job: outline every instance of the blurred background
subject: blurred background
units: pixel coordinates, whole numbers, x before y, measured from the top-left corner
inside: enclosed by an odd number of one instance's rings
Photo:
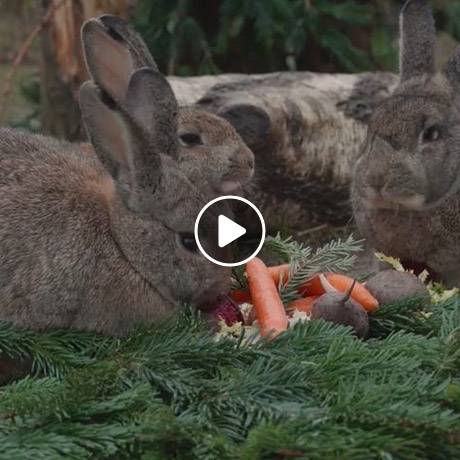
[[[0,122],[73,140],[80,138],[79,115],[75,102],[78,87],[85,78],[79,47],[79,29],[83,19],[106,12],[121,15],[132,23],[143,36],[163,72],[172,75],[187,76],[226,73],[261,73],[277,71],[354,72],[397,69],[397,37],[398,13],[403,2],[399,0],[344,0],[340,1],[326,0],[0,0]],[[449,56],[460,40],[460,1],[434,0],[439,34],[437,57]]]

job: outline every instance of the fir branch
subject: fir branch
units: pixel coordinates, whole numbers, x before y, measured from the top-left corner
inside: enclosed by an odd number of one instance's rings
[[[274,238],[270,236],[266,238],[265,243],[265,247],[277,255],[283,260],[288,263],[294,258],[304,257],[308,257],[311,253],[311,248],[300,243],[296,241],[291,237],[283,238],[279,232]]]
[[[107,353],[112,345],[112,341],[104,337],[89,333],[62,331],[53,331],[40,333],[31,331],[17,331],[10,324],[0,323],[0,353],[13,358],[24,358],[33,357],[32,369],[35,374],[43,373],[47,375],[61,377],[68,367],[79,365],[83,365],[93,361],[97,356]]]
[[[67,332],[40,333],[13,330],[10,326],[0,325],[0,347],[11,356],[46,354],[49,365],[42,367],[43,377],[33,376],[0,388],[0,459],[58,458],[179,458],[183,459],[290,458],[404,459],[459,458],[460,409],[459,302],[458,298],[430,307],[408,301],[380,309],[372,320],[373,338],[367,341],[358,340],[349,329],[322,321],[300,323],[271,342],[261,341],[249,347],[225,340],[215,341],[212,333],[188,310],[179,317],[138,331],[123,340],[104,338],[85,333]]]
[[[290,263],[290,274],[288,280],[282,280],[279,288],[281,297],[283,302],[286,306],[294,300],[300,298],[299,287],[318,273],[327,272],[342,272],[351,268],[355,261],[356,257],[354,253],[362,250],[360,241],[355,241],[351,235],[346,241],[339,240],[333,241],[314,251],[309,247],[295,241],[291,237],[283,240],[279,234],[276,237],[267,239],[266,245],[269,249],[283,258]]]
[[[245,275],[245,266],[240,266],[232,269],[232,290],[247,290],[248,286],[247,279]]]

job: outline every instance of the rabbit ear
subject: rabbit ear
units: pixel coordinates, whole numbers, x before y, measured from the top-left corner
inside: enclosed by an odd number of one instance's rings
[[[160,153],[169,155],[173,157],[177,157],[178,146],[177,135],[177,124],[178,104],[170,85],[164,76],[160,73],[150,68],[145,67],[136,71],[133,75],[129,83],[126,98],[125,107],[128,112],[149,134],[151,138],[155,139],[155,143],[157,148]]]
[[[81,34],[82,38],[83,51],[88,71],[94,81],[115,100],[119,102],[124,100],[127,87],[131,76],[134,70],[134,63],[128,50],[121,41],[115,39],[109,34],[101,23],[93,18],[84,23]]]
[[[451,58],[450,58],[445,67],[444,71],[447,78],[455,90],[460,90],[460,47],[458,47]]]
[[[426,74],[431,74],[435,72],[435,61],[434,54],[436,39],[436,33],[434,19],[432,10],[429,0],[408,0],[403,7],[400,18],[400,67],[401,81]]]
[[[84,23],[81,34],[84,54],[88,71],[95,82],[115,100],[119,103],[124,101],[130,78],[134,71],[142,67],[150,67],[157,70],[157,65],[140,36],[122,19],[111,15],[104,15],[97,19],[90,19]]]
[[[136,69],[143,67],[149,67],[155,70],[159,70],[157,64],[149,51],[147,46],[141,37],[125,20],[113,15],[106,14],[99,17],[99,21],[104,25],[108,33],[116,40],[123,43],[128,50],[134,63]]]
[[[92,143],[99,158],[116,182],[125,202],[130,208],[139,210],[142,203],[142,196],[148,193],[150,197],[155,192],[161,176],[161,158],[156,150],[155,146],[124,110],[115,106],[114,102],[107,96],[92,82],[87,82],[80,88],[80,105],[87,134]]]

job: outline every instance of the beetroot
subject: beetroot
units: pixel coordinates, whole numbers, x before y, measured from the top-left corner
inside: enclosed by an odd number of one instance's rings
[[[381,305],[385,305],[401,301],[412,298],[418,298],[425,302],[430,300],[429,292],[427,288],[421,280],[411,273],[392,270],[386,270],[378,273],[367,281],[366,287],[373,296],[376,297]]]
[[[369,331],[369,321],[367,312],[361,305],[349,297],[349,295],[340,293],[326,293],[316,299],[313,305],[312,312],[312,319],[323,319],[334,323],[352,327],[358,337],[365,338]]]
[[[203,309],[205,318],[216,324],[223,320],[227,326],[231,326],[238,322],[243,322],[243,316],[238,306],[230,297],[226,295],[222,295],[217,298],[216,301],[211,304],[206,305]]]

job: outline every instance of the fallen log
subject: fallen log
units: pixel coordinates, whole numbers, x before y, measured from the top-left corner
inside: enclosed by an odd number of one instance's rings
[[[170,81],[181,105],[196,105],[224,117],[231,122],[256,155],[256,178],[248,196],[261,208],[270,227],[293,230],[309,228],[321,224],[341,226],[347,223],[351,216],[348,191],[353,164],[366,132],[366,123],[376,105],[389,94],[397,83],[397,78],[394,74],[380,72],[351,75],[343,74],[317,74],[306,72],[285,72],[263,75],[226,75],[185,78],[171,77]]]

